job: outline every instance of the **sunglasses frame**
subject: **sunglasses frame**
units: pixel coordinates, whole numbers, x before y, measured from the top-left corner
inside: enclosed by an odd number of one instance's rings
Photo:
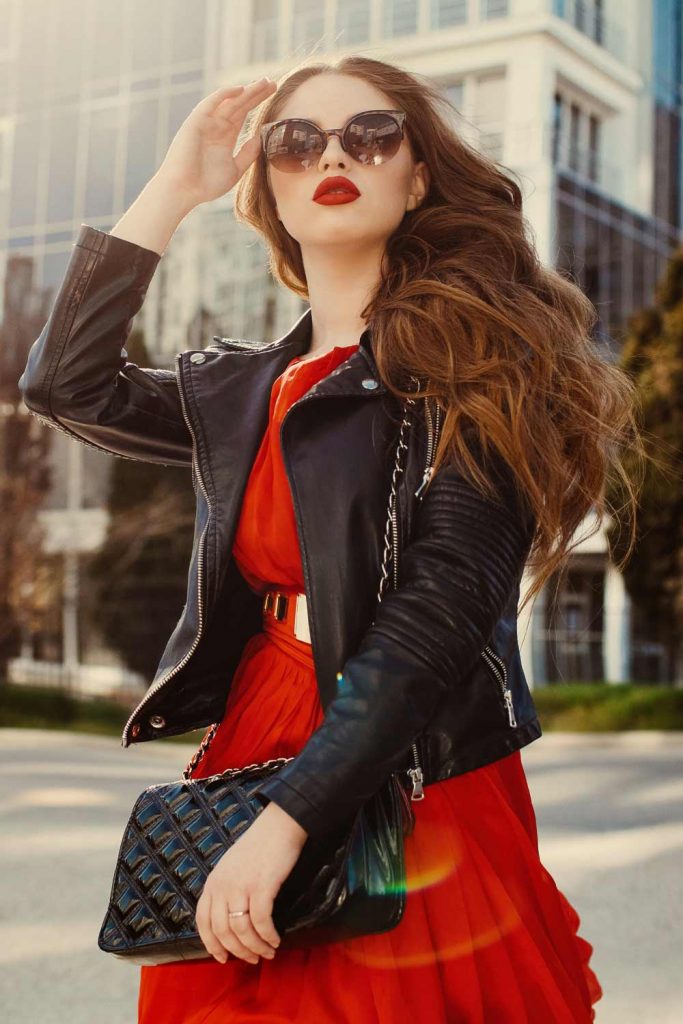
[[[301,122],[312,126],[323,138],[323,147],[320,155],[326,151],[330,136],[337,136],[343,151],[347,153],[355,160],[344,145],[343,134],[350,124],[361,115],[380,113],[389,115],[397,124],[401,133],[401,140],[405,137],[404,127],[407,114],[401,110],[378,108],[358,112],[348,118],[341,128],[323,129],[312,120],[298,117],[285,118],[267,123],[261,126],[260,132],[262,151],[267,160],[267,143],[272,129],[288,122]]]

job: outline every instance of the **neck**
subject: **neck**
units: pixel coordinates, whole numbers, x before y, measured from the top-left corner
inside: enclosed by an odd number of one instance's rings
[[[345,246],[342,252],[330,246],[308,247],[302,251],[311,309],[311,338],[307,355],[318,355],[339,346],[349,346],[357,343],[368,326],[361,313],[377,287],[382,248],[364,245],[363,248],[357,247],[351,251]]]

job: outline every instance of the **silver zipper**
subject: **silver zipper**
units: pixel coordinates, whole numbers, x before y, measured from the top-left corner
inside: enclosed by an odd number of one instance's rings
[[[425,411],[428,434],[428,447],[427,462],[422,481],[414,494],[421,499],[422,493],[433,475],[433,464],[436,444],[438,440],[441,409],[437,403],[435,412],[436,426],[434,426],[428,399],[425,397]],[[504,662],[488,644],[481,655],[488,663],[500,684],[507,711],[510,726],[517,726],[511,691],[507,683],[507,670]]]
[[[516,726],[517,724],[513,706],[512,693],[507,683],[507,671],[504,661],[487,645],[481,655],[494,673],[501,688],[510,726]]]
[[[208,511],[207,522],[199,540],[197,569],[198,595],[199,629],[190,647],[182,659],[149,689],[142,700],[134,710],[125,725],[121,738],[125,740],[128,729],[134,718],[138,716],[141,710],[166,682],[176,674],[187,662],[196,648],[202,635],[204,623],[203,594],[202,586],[203,580],[202,573],[204,562],[204,541],[211,519],[212,512],[210,499],[199,466],[196,437],[192,424],[188,415],[182,384],[180,372],[181,353],[176,358],[176,374],[183,415],[191,435],[193,443],[192,448],[192,464],[206,501]]]
[[[439,431],[439,409],[437,405],[436,423],[435,427],[429,406],[428,398],[425,398],[425,413],[427,422],[428,440],[426,464],[421,484],[415,492],[415,496],[421,499],[422,493],[433,473],[433,463]],[[424,799],[424,777],[419,758],[417,742],[412,742],[412,750],[414,767],[406,770],[412,784],[411,800],[419,800]],[[398,586],[397,567],[397,559],[395,554],[394,561],[394,574],[395,586]],[[391,521],[396,522],[396,510],[394,507]],[[395,533],[395,553],[397,550],[397,538]]]
[[[418,755],[417,744],[413,741],[412,748],[413,756],[415,763],[415,767],[407,769],[407,773],[411,780],[412,784],[411,800],[420,800],[424,799],[423,778],[424,778]]]
[[[395,499],[392,505],[391,513],[392,523],[392,547],[393,551],[392,564],[392,568],[394,584],[394,588],[398,588],[398,533],[397,510],[397,500]]]
[[[423,492],[431,479],[433,474],[433,466],[434,456],[438,440],[440,425],[440,418],[441,410],[437,404],[435,416],[436,422],[435,424],[432,416],[428,398],[425,398],[425,414],[427,423],[428,441],[428,448],[426,464],[421,483],[415,492],[415,496],[422,500]]]

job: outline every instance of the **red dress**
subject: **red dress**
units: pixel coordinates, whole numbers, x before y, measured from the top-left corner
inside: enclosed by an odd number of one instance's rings
[[[579,1024],[595,1020],[593,1004],[603,995],[589,962],[593,947],[578,934],[579,916],[539,860],[536,819],[519,750],[490,764],[425,787],[425,800],[413,802],[417,826],[405,842],[408,896],[400,925],[387,932],[305,949],[279,949],[273,959],[252,964],[230,955],[225,964],[209,959],[140,967],[138,1024],[292,1024]],[[193,776],[200,777],[273,757],[298,753],[322,718],[310,645],[292,636],[271,616],[247,643],[232,683],[223,721]],[[272,387],[267,429],[249,477],[233,549],[240,570],[258,593],[270,586],[304,591],[293,506],[279,446],[279,425],[289,405],[349,356],[357,345],[337,347],[312,358],[294,357]]]

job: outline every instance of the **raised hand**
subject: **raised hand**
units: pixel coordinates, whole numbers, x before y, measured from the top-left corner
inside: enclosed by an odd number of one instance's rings
[[[277,87],[275,82],[263,78],[244,86],[221,87],[204,97],[193,109],[177,131],[155,176],[175,188],[186,197],[188,207],[220,198],[232,188],[260,153],[260,140],[257,134],[247,139],[238,151],[234,152],[240,132],[249,111],[272,94]]]

